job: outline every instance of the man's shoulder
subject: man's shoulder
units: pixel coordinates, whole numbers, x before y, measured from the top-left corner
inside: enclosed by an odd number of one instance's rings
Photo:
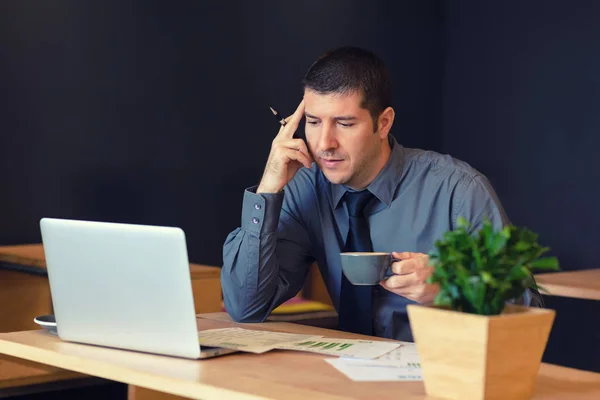
[[[466,162],[448,154],[444,154],[434,151],[415,148],[404,148],[405,167],[409,170],[414,169],[416,174],[425,173],[432,176],[460,181],[470,181],[478,177],[484,177],[479,171]]]

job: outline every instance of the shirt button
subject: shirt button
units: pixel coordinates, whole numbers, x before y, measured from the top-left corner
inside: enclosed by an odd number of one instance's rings
[[[253,219],[252,217],[252,221],[254,224],[258,224],[260,221],[258,218],[254,217]]]
[[[254,207],[256,210],[260,210],[261,209],[261,205],[259,204],[255,204]]]

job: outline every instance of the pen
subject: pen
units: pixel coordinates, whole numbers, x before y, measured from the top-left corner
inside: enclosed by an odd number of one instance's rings
[[[271,107],[269,107],[271,111],[275,117],[282,126],[285,126],[287,122],[285,120],[276,110]]]

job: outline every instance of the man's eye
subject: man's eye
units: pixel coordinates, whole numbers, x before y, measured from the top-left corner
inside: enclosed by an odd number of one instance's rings
[[[307,123],[311,125],[317,125],[318,123],[318,121],[312,121],[308,120]]]
[[[350,123],[345,123],[339,122],[337,123],[343,127],[351,127],[355,125],[356,124]]]

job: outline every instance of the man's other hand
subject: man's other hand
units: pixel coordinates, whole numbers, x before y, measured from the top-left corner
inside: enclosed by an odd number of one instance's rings
[[[391,268],[393,275],[381,281],[380,285],[391,292],[422,304],[431,304],[439,291],[439,286],[436,284],[427,284],[426,281],[433,271],[433,267],[429,266],[429,258],[427,254],[408,252],[394,252],[391,256],[402,261],[393,262]]]

